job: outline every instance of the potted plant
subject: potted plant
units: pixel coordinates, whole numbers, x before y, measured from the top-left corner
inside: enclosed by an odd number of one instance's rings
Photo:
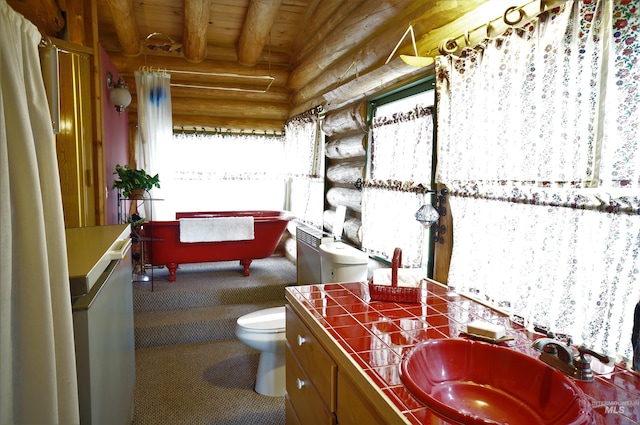
[[[114,174],[118,174],[118,179],[113,182],[112,189],[121,189],[124,198],[135,199],[140,199],[140,194],[136,194],[136,189],[143,191],[147,191],[153,188],[153,187],[160,188],[158,173],[154,176],[149,175],[144,169],[134,169],[128,164],[123,165],[116,164]]]
[[[122,189],[122,197],[133,200],[130,205],[128,221],[134,226],[140,225],[145,219],[138,214],[138,202],[134,201],[144,199],[144,193],[154,187],[160,188],[158,173],[154,176],[149,175],[145,170],[132,168],[129,164],[122,165],[116,164],[114,174],[118,174],[118,179],[113,182],[112,189]]]

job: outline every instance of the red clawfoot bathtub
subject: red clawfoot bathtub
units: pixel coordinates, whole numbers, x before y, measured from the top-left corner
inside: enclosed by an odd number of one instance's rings
[[[174,282],[176,278],[175,273],[180,263],[194,263],[239,260],[243,267],[243,276],[249,276],[249,267],[253,259],[265,258],[273,254],[288,223],[294,216],[287,212],[281,211],[224,211],[220,212],[177,212],[175,221],[150,221],[143,225],[144,235],[152,240],[145,242],[146,254],[151,265],[166,265],[169,271],[169,281]],[[184,243],[180,242],[180,218],[244,217],[242,216],[254,216],[254,240]]]

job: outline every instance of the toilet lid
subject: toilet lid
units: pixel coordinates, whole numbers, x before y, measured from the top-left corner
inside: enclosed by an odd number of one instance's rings
[[[250,313],[238,318],[237,325],[243,328],[256,332],[269,332],[273,333],[280,332],[284,332],[286,319],[285,306],[281,306],[279,307],[269,308]]]

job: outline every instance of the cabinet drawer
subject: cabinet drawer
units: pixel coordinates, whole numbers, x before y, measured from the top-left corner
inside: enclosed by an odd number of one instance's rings
[[[329,355],[311,333],[306,326],[291,309],[287,305],[286,316],[286,334],[288,345],[302,368],[310,378],[318,393],[330,411],[334,412],[336,407],[336,375],[337,367]]]
[[[335,425],[335,415],[327,410],[327,408],[312,383],[302,369],[289,347],[286,348],[286,382],[287,398],[290,402],[292,408],[292,412],[287,412],[287,425],[290,419],[294,424],[296,420],[302,424]]]

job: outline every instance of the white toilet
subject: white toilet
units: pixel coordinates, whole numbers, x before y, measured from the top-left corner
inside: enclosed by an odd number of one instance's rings
[[[368,255],[365,253],[353,247],[342,242],[333,242],[323,243],[319,246],[321,259],[321,279],[322,283],[358,282],[367,280],[368,266]]]
[[[236,332],[238,339],[248,346],[261,351],[256,379],[255,391],[260,394],[270,396],[284,396],[286,391],[285,386],[285,345],[286,340],[285,327],[285,307],[281,306],[257,311],[247,314],[237,319]]]

